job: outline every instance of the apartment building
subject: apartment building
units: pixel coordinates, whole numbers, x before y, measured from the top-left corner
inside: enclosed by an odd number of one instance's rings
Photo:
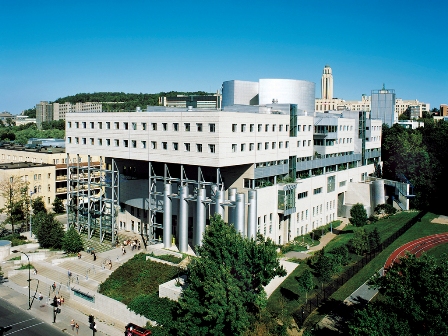
[[[328,113],[309,112],[304,109],[314,108],[314,83],[292,80],[264,79],[257,82],[230,81],[223,84],[223,110],[209,110],[189,108],[147,107],[147,111],[103,113],[71,113],[66,120],[67,152],[70,158],[82,153],[88,156],[101,156],[105,167],[103,171],[84,168],[79,171],[86,175],[99,172],[103,190],[101,195],[68,191],[69,222],[90,234],[100,233],[100,237],[115,240],[117,230],[128,230],[144,236],[152,243],[163,242],[165,247],[172,247],[173,237],[176,245],[182,253],[199,244],[210,215],[219,214],[245,236],[254,237],[258,232],[281,244],[348,214],[352,204],[363,202],[369,214],[376,204],[385,202],[384,187],[373,188],[369,178],[381,158],[381,120],[371,118],[368,111],[340,111]],[[246,105],[231,105],[232,101],[246,102]],[[250,105],[256,98],[260,105]]]
[[[37,176],[41,176],[36,180],[32,178],[35,174],[31,172],[26,174],[25,180],[32,182],[33,181],[41,182],[45,172],[47,178],[44,184],[40,182],[33,197],[43,196],[47,208],[51,207],[55,197],[62,199],[66,204],[67,194],[67,170],[69,166],[88,166],[87,157],[84,155],[68,160],[67,155],[64,148],[46,147],[48,148],[36,147],[33,148],[17,145],[5,146],[0,147],[0,165],[7,166],[12,172],[18,171],[16,167],[21,167],[21,169],[37,169],[41,166],[49,171],[39,172]],[[95,156],[91,162],[92,167],[99,167],[99,157]],[[94,180],[98,180],[98,177],[91,176]],[[80,179],[86,179],[81,176]],[[32,190],[36,189],[32,186]]]

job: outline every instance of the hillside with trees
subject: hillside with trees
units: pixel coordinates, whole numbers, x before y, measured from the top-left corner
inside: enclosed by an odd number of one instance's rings
[[[444,195],[447,189],[448,181],[444,173],[448,167],[448,157],[446,154],[446,147],[448,143],[448,123],[443,121],[437,122],[425,122],[425,127],[419,128],[414,130],[410,129],[405,129],[397,124],[390,128],[383,124],[382,144],[383,178],[401,181],[409,181],[413,187],[411,191],[416,196],[411,201],[411,207],[419,209],[428,209],[437,213],[447,213],[447,208],[444,204]]]

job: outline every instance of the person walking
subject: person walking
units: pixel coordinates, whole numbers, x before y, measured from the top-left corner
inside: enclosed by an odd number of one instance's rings
[[[95,252],[91,253],[93,254],[93,261],[96,261],[97,258]]]
[[[73,332],[75,327],[75,322],[73,318],[70,323],[70,325]]]
[[[53,293],[56,289],[56,284],[55,281],[52,285]]]
[[[79,324],[77,323],[75,324],[76,334],[78,334],[79,330]]]

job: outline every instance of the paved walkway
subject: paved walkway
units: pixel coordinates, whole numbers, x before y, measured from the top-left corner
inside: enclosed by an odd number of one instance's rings
[[[358,303],[369,302],[378,292],[378,290],[369,287],[369,285],[367,284],[369,280],[368,280],[363,284],[348,297],[343,301],[348,305],[356,304]],[[377,272],[381,275],[383,275],[383,272],[384,268],[382,268]]]

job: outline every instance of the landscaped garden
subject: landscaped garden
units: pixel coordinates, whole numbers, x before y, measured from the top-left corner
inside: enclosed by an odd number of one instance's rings
[[[174,307],[173,302],[167,299],[158,297],[159,285],[175,278],[179,275],[179,268],[162,263],[157,262],[146,259],[147,254],[141,252],[115,270],[105,282],[100,285],[100,293],[121,302],[125,304],[132,310],[139,314],[163,324],[164,319],[171,317],[171,309]]]
[[[313,294],[307,291],[298,283],[302,281],[304,272],[310,271],[314,274],[313,281],[313,287],[317,289],[329,280],[328,276],[332,277],[342,272],[353,263],[363,258],[352,251],[351,242],[363,229],[368,238],[375,230],[379,235],[379,241],[382,242],[388,238],[404,226],[408,221],[416,216],[419,212],[401,212],[390,217],[382,219],[362,227],[356,227],[352,225],[346,226],[332,241],[328,243],[323,253],[319,252],[314,256],[303,262],[287,277],[280,287],[275,290],[268,300],[268,309],[275,314],[285,313],[290,315],[299,307],[305,303],[306,298]],[[316,265],[323,268],[325,263],[335,265],[330,274],[327,274],[323,277],[316,268]],[[321,254],[330,257],[325,259],[321,256],[322,262],[318,264],[317,260]],[[344,251],[346,247],[350,247],[346,256]],[[344,299],[353,292],[352,290]],[[340,264],[335,264],[336,260]],[[444,227],[448,230],[448,226]]]

